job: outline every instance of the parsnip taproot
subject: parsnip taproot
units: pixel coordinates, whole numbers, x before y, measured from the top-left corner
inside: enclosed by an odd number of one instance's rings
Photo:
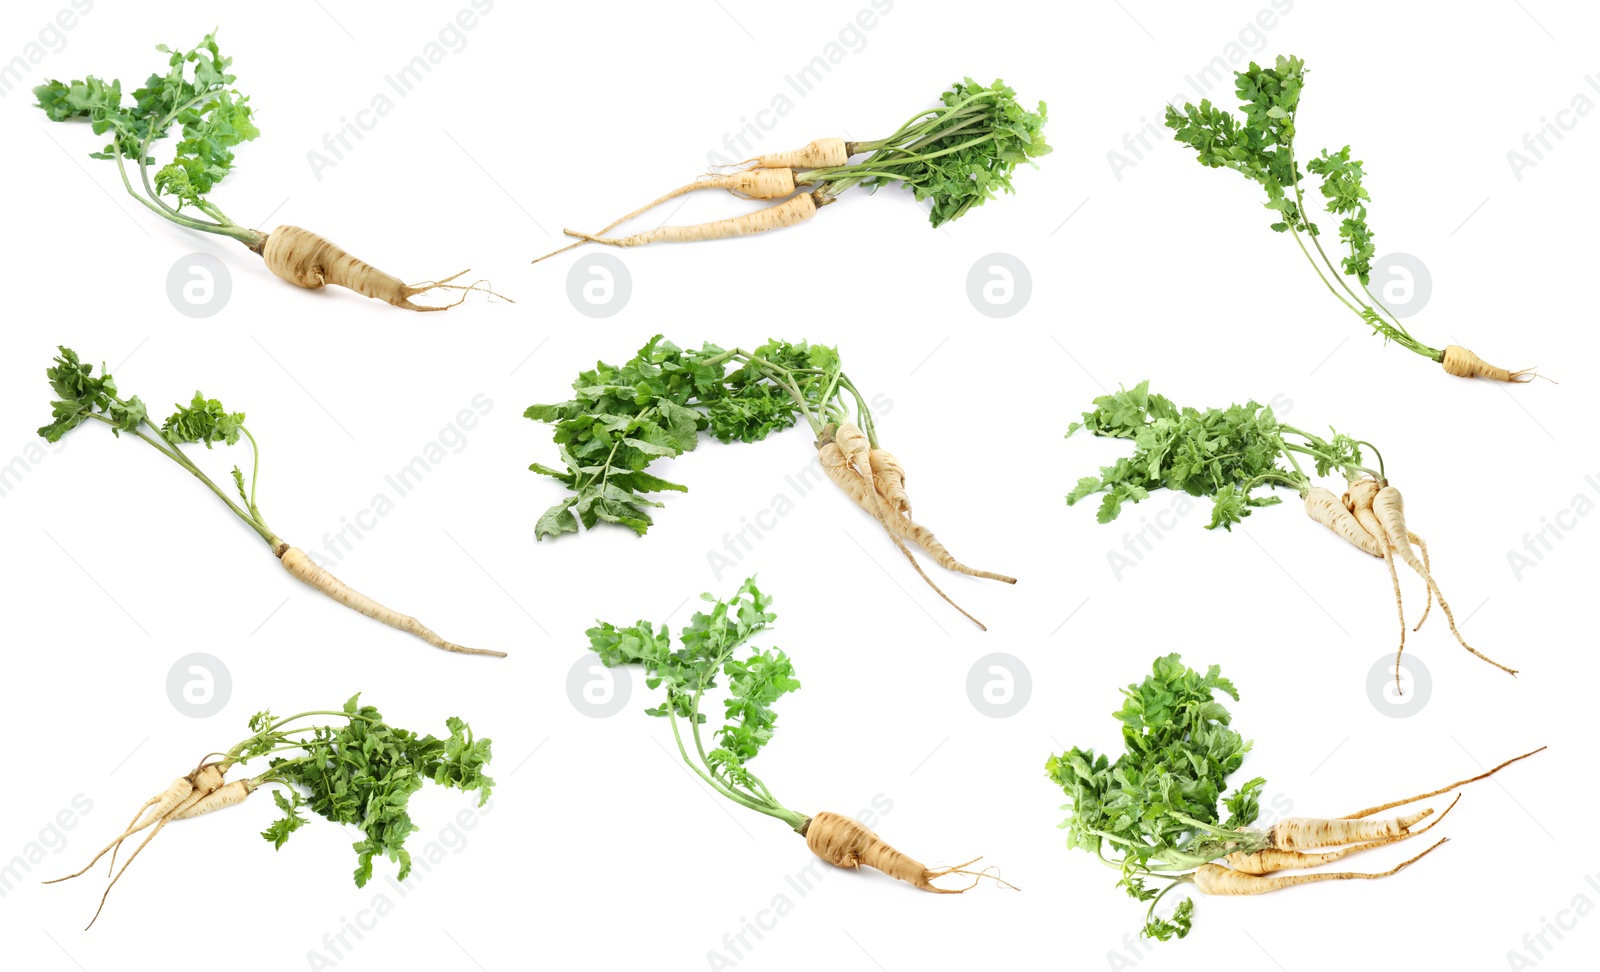
[[[1144,501],[1154,490],[1163,488],[1211,498],[1213,506],[1207,529],[1231,529],[1258,508],[1282,502],[1275,490],[1286,488],[1297,492],[1307,515],[1367,555],[1384,560],[1390,578],[1400,630],[1395,667],[1396,686],[1400,685],[1400,663],[1406,644],[1406,623],[1396,560],[1405,562],[1423,579],[1427,602],[1418,629],[1437,597],[1458,642],[1470,652],[1514,675],[1515,670],[1492,660],[1463,639],[1431,571],[1423,539],[1407,527],[1400,492],[1388,481],[1383,456],[1370,442],[1337,432],[1325,437],[1282,422],[1272,408],[1253,402],[1203,410],[1180,406],[1149,390],[1149,381],[1094,399],[1095,408],[1069,427],[1068,437],[1083,428],[1100,437],[1130,440],[1135,444],[1134,454],[1100,470],[1100,475],[1080,478],[1067,497],[1068,506],[1100,494],[1099,521],[1108,524],[1121,514],[1125,505]],[[1347,485],[1342,497],[1313,481],[1312,476],[1340,475]],[[1421,548],[1421,561],[1411,547]]]
[[[899,851],[858,820],[831,811],[809,815],[787,808],[749,765],[772,739],[778,715],[772,708],[781,697],[800,688],[791,658],[782,650],[753,648],[752,641],[777,618],[770,608],[772,598],[761,591],[752,576],[727,600],[701,595],[712,606],[696,612],[679,634],[677,649],[666,625],[642,620],[628,627],[600,621],[586,632],[590,648],[606,667],[641,666],[648,686],[665,693],[645,714],[667,718],[676,749],[687,766],[719,797],[781,821],[805,839],[813,854],[836,868],[871,867],[922,890],[935,893],[962,893],[986,877],[1010,888],[992,869],[970,870],[976,859],[948,867],[929,867]],[[727,696],[721,707],[727,722],[711,734],[701,732],[721,677],[727,677]],[[973,879],[962,887],[944,887],[934,882],[954,875]]]
[[[659,242],[695,242],[745,236],[795,225],[809,219],[852,187],[861,186],[871,192],[889,185],[907,187],[918,201],[931,201],[930,222],[936,228],[1003,192],[1012,193],[1012,174],[1019,164],[1037,165],[1034,160],[1051,151],[1042,133],[1047,114],[1043,101],[1031,112],[1018,102],[1014,91],[999,80],[985,87],[967,78],[942,93],[937,106],[918,112],[888,137],[865,142],[823,137],[797,149],[759,154],[738,163],[741,172],[783,172],[790,193],[801,187],[816,187],[774,205],[736,217],[684,226],[666,226],[616,237],[605,234],[660,203],[690,190],[717,186],[716,176],[680,187],[594,233],[568,228],[564,232],[578,241],[539,258],[535,263],[587,241],[628,248]],[[743,193],[757,199],[779,198],[764,191]]]
[[[449,788],[478,793],[480,807],[489,799],[494,781],[484,773],[493,752],[490,738],[477,739],[465,722],[453,716],[445,721],[448,735],[443,739],[390,726],[375,707],[359,705],[359,692],[337,710],[311,710],[280,719],[264,709],[249,719],[251,735],[201,765],[142,806],[131,825],[78,871],[43,883],[52,884],[80,876],[129,837],[146,829],[150,831],[107,884],[88,928],[99,918],[110,892],[137,857],[169,823],[194,818],[241,804],[256,790],[275,785],[274,800],[282,815],[260,835],[279,849],[308,820],[301,811],[307,808],[335,823],[359,829],[364,838],[353,845],[358,861],[354,882],[361,888],[371,878],[374,858],[383,857],[399,862],[398,880],[406,880],[412,860],[403,845],[417,828],[408,812],[409,798],[429,780]],[[225,781],[230,769],[264,758],[269,765],[261,774]],[[227,881],[212,883],[220,889],[234,887]],[[158,897],[151,906],[165,906]]]
[[[95,377],[93,365],[82,362],[73,350],[63,347],[46,374],[57,399],[52,402],[53,422],[37,430],[48,442],[55,442],[85,421],[93,421],[109,426],[116,436],[132,435],[198,479],[265,543],[289,573],[316,590],[367,617],[417,637],[437,648],[456,653],[503,657],[505,652],[468,648],[445,640],[414,618],[391,609],[348,587],[299,549],[285,542],[269,527],[255,502],[260,462],[259,445],[244,424],[244,412],[229,413],[220,402],[196,392],[189,406],[176,406],[177,410],[158,426],[138,396],[123,397],[111,375],[101,366],[101,374]],[[253,461],[248,486],[241,468],[234,466],[232,472],[237,501],[208,476],[180,447],[198,442],[210,450],[217,442],[231,447],[243,438],[250,442]]]
[[[323,236],[288,224],[266,232],[233,222],[208,195],[232,171],[235,147],[260,135],[248,97],[233,88],[232,57],[222,57],[213,32],[188,52],[158,47],[168,57],[165,75],[152,75],[125,105],[120,80],[107,82],[91,75],[68,83],[53,79],[33,89],[38,105],[52,121],[86,120],[97,135],[110,133],[111,141],[91,158],[115,160],[124,190],[145,208],[183,228],[236,240],[261,257],[274,275],[306,289],[340,286],[413,312],[443,310],[460,303],[471,292],[492,293],[485,282],[453,283],[467,272],[411,285],[352,256]],[[151,175],[152,143],[166,137],[175,124],[182,132],[173,160]],[[436,290],[460,293],[454,304],[433,306],[414,303],[411,298]],[[129,162],[137,167],[138,185],[129,177]]]
[[[936,593],[973,622],[983,626],[931,581],[909,548],[913,546],[950,571],[1015,584],[1012,576],[971,568],[956,559],[931,531],[911,519],[903,465],[881,446],[869,399],[844,371],[834,347],[772,340],[751,350],[704,345],[698,349],[683,350],[657,335],[620,367],[603,362],[576,377],[569,401],[530,406],[523,415],[552,425],[564,468],[533,463],[530,470],[559,481],[570,494],[537,519],[534,535],[540,540],[591,529],[602,522],[622,525],[643,536],[654,522],[649,509],[663,505],[647,495],[687,488],[649,473],[656,459],[676,457],[697,447],[703,430],[721,442],[753,442],[803,421],[811,428],[819,469],[882,527],[894,545]],[[735,562],[713,551],[707,557],[717,575]]]
[[[1373,334],[1435,362],[1449,375],[1521,384],[1536,376],[1532,369],[1512,371],[1489,364],[1472,352],[1454,344],[1438,350],[1410,334],[1397,313],[1373,292],[1371,279],[1377,252],[1368,218],[1370,200],[1363,161],[1352,157],[1350,146],[1296,161],[1297,118],[1307,74],[1303,58],[1280,55],[1265,68],[1252,61],[1246,70],[1234,71],[1243,119],[1208,101],[1165,108],[1165,125],[1173,131],[1175,140],[1195,150],[1197,160],[1207,168],[1227,168],[1262,186],[1267,196],[1266,208],[1274,212],[1273,231],[1290,236],[1327,290]],[[1329,214],[1338,220],[1338,237],[1345,250],[1337,268],[1322,243],[1322,233],[1308,212],[1302,181],[1306,172],[1321,177],[1320,191]]]
[[[1186,937],[1192,927],[1194,899],[1184,898],[1168,915],[1157,914],[1157,904],[1175,888],[1190,887],[1205,895],[1256,895],[1322,881],[1359,880],[1385,878],[1414,863],[1444,841],[1387,870],[1367,872],[1325,872],[1321,867],[1355,853],[1377,850],[1424,834],[1448,817],[1461,795],[1436,816],[1427,806],[1389,819],[1372,819],[1376,814],[1434,797],[1485,778],[1534,753],[1527,753],[1452,785],[1336,818],[1287,817],[1266,828],[1254,828],[1266,779],[1258,776],[1240,784],[1229,780],[1243,768],[1254,744],[1239,733],[1218,692],[1237,702],[1240,692],[1215,664],[1202,673],[1187,667],[1176,652],[1156,659],[1147,677],[1122,689],[1123,705],[1114,715],[1121,727],[1124,751],[1114,759],[1089,747],[1051,755],[1045,765],[1046,775],[1066,793],[1071,814],[1062,824],[1070,847],[1087,852],[1122,873],[1118,886],[1148,906],[1143,934],[1163,940]]]

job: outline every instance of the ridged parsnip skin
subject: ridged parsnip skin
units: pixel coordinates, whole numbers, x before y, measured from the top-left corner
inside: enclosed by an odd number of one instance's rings
[[[1005,575],[971,568],[956,559],[929,529],[904,515],[888,509],[880,510],[880,504],[887,504],[887,500],[873,491],[868,480],[862,478],[847,461],[838,444],[830,442],[819,447],[819,459],[826,474],[837,484],[864,510],[875,517],[895,536],[920,546],[937,563],[954,572],[1015,584],[1015,578]]]
[[[1483,660],[1513,675],[1518,671],[1493,660],[1466,642],[1460,633],[1453,618],[1453,613],[1427,565],[1419,561],[1410,548],[1410,539],[1413,535],[1407,528],[1404,515],[1403,497],[1398,489],[1392,486],[1385,486],[1378,490],[1373,499],[1373,511],[1385,532],[1389,541],[1407,564],[1422,577],[1438,601],[1452,633],[1462,647]]]
[[[468,648],[445,640],[415,618],[393,610],[354,590],[317,564],[298,547],[286,546],[280,554],[282,565],[291,574],[303,582],[357,612],[391,627],[409,633],[442,650],[461,653],[491,655],[504,658],[505,652]]]
[[[712,181],[715,187],[724,189],[758,199],[782,198],[796,191],[797,187],[794,170],[785,168],[757,168],[730,173]]]
[[[1229,868],[1240,873],[1256,875],[1262,875],[1284,870],[1311,868],[1336,860],[1365,845],[1319,853],[1308,853],[1269,848],[1250,853],[1238,852],[1228,855],[1225,859]]]
[[[1326,881],[1379,879],[1390,876],[1404,869],[1446,842],[1449,838],[1442,838],[1423,852],[1387,871],[1379,872],[1328,872],[1290,875],[1258,876],[1238,871],[1213,863],[1202,864],[1194,873],[1194,882],[1198,890],[1207,895],[1235,896],[1240,895],[1257,895],[1300,885]]]
[[[664,226],[628,236],[608,238],[586,234],[568,232],[592,241],[620,247],[631,247],[660,242],[694,242],[739,237],[788,227],[811,218],[817,212],[817,204],[812,193],[804,193],[764,209],[738,216],[710,222],[680,226]]]
[[[318,289],[334,284],[407,310],[426,312],[445,310],[454,305],[427,306],[413,303],[409,298],[437,288],[470,291],[478,286],[444,286],[460,274],[440,280],[411,285],[355,257],[325,237],[299,227],[283,225],[270,231],[260,251],[267,267],[276,275],[303,288]]]
[[[838,425],[835,430],[834,440],[849,466],[865,481],[872,482],[873,476],[870,461],[871,446],[868,437],[853,423],[846,422]]]
[[[849,153],[845,140],[841,138],[819,138],[798,149],[757,155],[752,161],[760,168],[785,168],[800,169],[832,167],[846,165],[849,160]]]
[[[1401,591],[1394,562],[1394,553],[1389,543],[1385,542],[1386,534],[1372,508],[1373,500],[1379,488],[1377,481],[1370,477],[1364,477],[1350,484],[1349,488],[1341,499],[1345,506],[1368,534],[1378,539],[1383,549],[1383,556],[1390,576],[1396,605],[1400,631],[1398,652],[1404,652],[1406,629]],[[1430,588],[1428,595],[1430,607],[1432,595]],[[1397,682],[1399,677],[1398,669],[1396,675]]]
[[[1307,514],[1362,550],[1378,558],[1384,557],[1384,548],[1379,539],[1367,532],[1331,491],[1321,487],[1310,487],[1303,498]]]
[[[1430,808],[1403,817],[1377,820],[1368,819],[1320,818],[1286,818],[1277,822],[1271,829],[1272,846],[1280,850],[1291,851],[1369,841],[1402,835],[1413,825],[1432,814]]]
[[[1471,378],[1476,377],[1505,382],[1519,383],[1531,381],[1534,376],[1530,369],[1511,371],[1488,363],[1468,349],[1455,345],[1449,345],[1444,349],[1441,364],[1444,370],[1453,376]]]
[[[955,889],[940,888],[931,883],[933,879],[952,873],[970,874],[960,868],[930,870],[918,861],[894,848],[869,829],[852,818],[829,812],[822,812],[811,818],[806,827],[805,834],[808,848],[819,858],[838,867],[856,869],[865,865],[926,891],[937,893],[962,893],[967,888]]]
[[[875,489],[894,512],[911,516],[912,506],[905,488],[905,470],[894,455],[883,449],[872,449],[869,458]]]
[[[405,282],[358,259],[325,237],[296,226],[281,225],[270,232],[262,249],[262,256],[268,268],[276,275],[303,288],[320,289],[329,284],[343,286],[369,297],[380,299],[399,306],[408,304]]]
[[[241,779],[225,784],[193,804],[173,814],[173,819],[187,819],[232,806],[244,801],[254,789],[249,779]]]

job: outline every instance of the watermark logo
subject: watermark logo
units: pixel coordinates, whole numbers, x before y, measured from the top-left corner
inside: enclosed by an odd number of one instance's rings
[[[740,118],[738,127],[725,133],[720,148],[709,150],[705,156],[708,167],[734,165],[755,154],[758,144],[779,125],[797,106],[797,99],[805,99],[846,59],[863,51],[868,43],[867,33],[879,26],[882,17],[894,9],[894,0],[870,0],[869,5],[858,9],[854,16],[842,23],[812,58],[784,76],[780,86],[767,98],[766,106]]]
[[[231,675],[226,665],[219,659],[207,653],[192,653],[179,658],[169,669],[166,679],[167,694],[174,707],[183,714],[192,718],[205,718],[215,715],[225,707],[231,696]]]
[[[1517,582],[1523,580],[1527,571],[1541,565],[1547,556],[1556,550],[1556,544],[1565,539],[1597,507],[1596,498],[1600,496],[1600,477],[1588,474],[1583,481],[1594,496],[1581,492],[1574,494],[1568,505],[1550,516],[1541,517],[1541,526],[1537,531],[1523,534],[1522,551],[1511,549],[1506,552],[1507,562]]]
[[[197,252],[182,257],[171,266],[166,279],[166,290],[169,301],[177,311],[187,317],[201,319],[213,316],[225,307],[231,295],[231,275],[226,265],[217,257],[209,253]]]
[[[1520,149],[1509,150],[1506,157],[1514,178],[1519,182],[1523,181],[1525,171],[1536,167],[1589,115],[1595,111],[1596,103],[1587,92],[1581,89],[1571,97],[1567,106],[1555,112],[1554,118],[1542,115],[1538,129],[1524,134]],[[1583,81],[1593,92],[1600,93],[1600,74],[1585,75]]]
[[[307,162],[316,181],[322,181],[324,171],[337,167],[361,141],[398,107],[399,101],[409,96],[433,70],[449,58],[456,61],[468,45],[468,33],[480,25],[481,19],[494,9],[494,0],[470,0],[469,4],[439,25],[434,34],[411,58],[383,77],[383,84],[369,97],[367,105],[341,117],[337,128],[324,134],[320,151],[314,148],[306,153]]]
[[[979,313],[992,318],[1007,318],[1019,313],[1026,305],[1031,295],[1031,275],[1021,260],[1010,254],[995,252],[982,257],[973,264],[966,278],[966,288],[969,301]]]
[[[1007,718],[1021,712],[1031,696],[1032,683],[1029,669],[1018,657],[1004,653],[992,653],[979,658],[969,669],[966,681],[967,694],[974,708],[983,715],[993,718]]]
[[[1370,274],[1373,292],[1396,318],[1408,318],[1422,311],[1431,297],[1432,284],[1431,275],[1426,266],[1418,257],[1404,253],[1389,253],[1372,262]]]
[[[43,77],[36,67],[49,56],[63,51],[68,45],[67,34],[79,24],[81,16],[89,14],[93,9],[93,0],[73,0],[61,8],[37,30],[35,37],[24,44],[19,54],[0,64],[0,97],[6,97],[20,87],[26,95],[33,79]]]
[[[616,257],[605,253],[593,253],[576,261],[569,270],[566,280],[567,296],[573,307],[586,316],[599,319],[613,316],[621,311],[630,300],[632,288],[631,275],[624,263]]]
[[[48,820],[9,860],[0,859],[0,898],[4,897],[25,881],[35,868],[50,856],[60,854],[69,843],[68,831],[76,827],[80,818],[93,810],[94,804],[84,793],[77,793],[70,799],[69,804]]]
[[[626,707],[631,696],[632,677],[627,667],[607,668],[593,652],[586,652],[570,667],[566,681],[567,694],[574,709],[590,718],[605,718],[615,715]]]
[[[1393,656],[1386,654],[1375,661],[1367,676],[1366,683],[1367,693],[1374,708],[1380,713],[1392,718],[1407,718],[1420,712],[1428,703],[1432,694],[1431,674],[1425,664],[1413,654],[1403,655],[1397,664]]]

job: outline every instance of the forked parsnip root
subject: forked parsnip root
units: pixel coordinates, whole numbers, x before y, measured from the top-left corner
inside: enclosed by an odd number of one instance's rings
[[[958,894],[973,889],[984,877],[1010,889],[1015,887],[988,870],[974,871],[968,869],[977,859],[950,867],[930,868],[894,848],[868,828],[852,818],[829,812],[822,812],[810,818],[801,831],[810,850],[821,859],[837,867],[855,869],[867,866],[926,891],[943,894]],[[974,880],[961,888],[942,888],[932,882],[949,875],[964,875]]]
[[[1263,894],[1291,887],[1325,881],[1381,879],[1395,874],[1415,863],[1450,839],[1442,838],[1421,853],[1386,871],[1378,872],[1323,872],[1261,876],[1234,870],[1222,865],[1211,863],[1202,864],[1193,874],[1193,882],[1203,894],[1230,896]]]
[[[665,226],[623,237],[609,237],[586,233],[568,228],[564,232],[585,241],[620,247],[633,247],[659,242],[694,242],[739,237],[789,227],[811,218],[820,206],[814,193],[803,193],[785,201],[751,213],[715,221],[685,226]]]

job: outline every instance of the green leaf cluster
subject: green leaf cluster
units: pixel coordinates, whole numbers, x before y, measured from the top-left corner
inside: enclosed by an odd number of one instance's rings
[[[150,141],[166,137],[174,122],[182,128],[174,159],[155,174],[155,190],[175,200],[178,211],[188,204],[210,212],[203,197],[234,167],[234,147],[259,135],[247,97],[231,87],[236,77],[228,71],[233,59],[221,54],[213,31],[189,51],[158,45],[157,50],[167,55],[166,71],[150,75],[143,86],[133,92],[130,105],[124,103],[121,80],[108,81],[92,76],[68,82],[53,79],[33,89],[38,105],[52,121],[86,118],[96,135],[111,134],[111,141],[92,157],[101,159],[130,158],[143,165],[154,160],[147,155]]]
[[[51,423],[39,428],[37,433],[53,443],[88,419],[108,425],[116,436],[128,431],[200,480],[272,548],[282,543],[266,523],[255,503],[255,486],[261,460],[253,437],[244,426],[245,413],[227,411],[221,402],[196,391],[189,406],[175,405],[176,411],[157,428],[139,396],[121,397],[113,376],[101,365],[98,378],[92,365],[82,361],[74,350],[62,346],[45,374],[53,392]],[[241,502],[237,504],[186,455],[180,445],[198,442],[210,449],[216,442],[232,446],[243,436],[251,440],[253,460],[248,490],[242,470],[237,465],[232,468],[232,478]]]
[[[1274,211],[1273,231],[1292,233],[1302,252],[1335,297],[1379,335],[1438,362],[1443,353],[1414,339],[1395,316],[1368,289],[1375,252],[1374,233],[1368,222],[1369,195],[1362,161],[1352,158],[1350,145],[1332,153],[1326,149],[1306,162],[1305,169],[1321,179],[1320,188],[1328,212],[1340,218],[1339,237],[1345,248],[1338,270],[1322,247],[1318,225],[1306,216],[1301,172],[1295,157],[1296,118],[1305,82],[1305,63],[1301,58],[1280,55],[1270,68],[1252,62],[1247,70],[1235,73],[1242,119],[1208,101],[1166,108],[1165,121],[1177,140],[1194,150],[1198,161],[1209,168],[1230,168],[1262,186],[1267,196],[1266,208]],[[1340,274],[1358,279],[1360,290],[1347,283]]]
[[[175,443],[203,443],[209,450],[216,441],[232,446],[239,440],[245,419],[244,412],[228,413],[219,400],[206,398],[201,392],[196,391],[189,406],[173,405],[177,410],[162,423],[161,431],[168,440]]]
[[[306,716],[336,713],[309,713],[276,721],[269,712],[256,713],[249,726],[256,733],[229,754],[239,761],[291,749],[299,754],[270,758],[268,771],[256,779],[288,786],[289,794],[273,794],[282,816],[261,835],[279,849],[306,821],[301,809],[308,809],[333,822],[357,827],[365,837],[353,845],[359,863],[353,875],[358,888],[371,879],[374,858],[382,856],[399,863],[399,880],[409,875],[412,858],[404,846],[408,837],[419,829],[408,813],[409,799],[428,781],[448,788],[478,792],[480,807],[489,799],[494,781],[484,772],[491,758],[491,739],[476,739],[467,723],[454,717],[447,720],[448,736],[442,739],[389,726],[375,707],[358,705],[359,693],[343,705],[343,723],[290,729],[286,724]]]
[[[1240,769],[1252,744],[1231,727],[1231,715],[1216,694],[1238,701],[1238,691],[1214,664],[1202,674],[1186,666],[1178,653],[1156,658],[1147,677],[1122,689],[1123,705],[1113,715],[1122,725],[1123,752],[1114,760],[1089,748],[1076,747],[1047,758],[1046,775],[1066,792],[1070,816],[1059,826],[1068,832],[1068,846],[1089,852],[1121,868],[1120,886],[1133,898],[1151,903],[1144,934],[1161,939],[1188,934],[1193,908],[1180,905],[1169,919],[1156,916],[1153,907],[1160,894],[1146,886],[1147,878],[1186,871],[1248,845],[1251,835],[1234,833],[1255,821],[1264,779],[1251,779],[1225,795],[1229,777]],[[1221,818],[1219,803],[1228,810],[1228,818]]]
[[[720,600],[709,594],[701,595],[711,608],[696,612],[679,635],[676,650],[665,625],[655,626],[645,620],[624,628],[602,620],[587,631],[590,647],[607,667],[638,665],[644,669],[648,689],[665,691],[659,703],[645,710],[648,715],[669,718],[683,759],[717,791],[736,802],[800,826],[806,818],[783,807],[747,766],[773,738],[777,716],[772,706],[783,696],[802,687],[785,652],[749,646],[749,642],[775,620],[770,596],[763,594],[752,576],[729,598]],[[700,728],[709,718],[703,709],[706,693],[716,688],[719,676],[726,679],[727,694],[723,702],[723,724],[712,736],[715,746],[709,750],[702,744]],[[694,742],[692,757],[677,725],[679,718],[687,722]]]
[[[820,191],[824,202],[858,183],[873,192],[881,186],[899,184],[908,187],[918,201],[931,200],[929,219],[934,228],[954,220],[1000,193],[1013,193],[1012,176],[1018,165],[1038,166],[1034,160],[1052,151],[1043,134],[1048,109],[1042,100],[1032,112],[1017,100],[1015,91],[998,79],[986,87],[967,77],[940,94],[940,107],[919,113],[888,138],[861,145],[873,154],[860,163],[807,172],[808,178],[830,184]]]
[[[526,408],[525,418],[552,424],[563,469],[533,462],[529,469],[562,482],[571,493],[540,516],[534,529],[539,540],[592,528],[599,522],[619,524],[642,536],[653,523],[647,508],[662,506],[645,494],[687,490],[686,486],[649,473],[646,468],[661,458],[674,458],[695,448],[703,431],[722,443],[755,442],[797,423],[803,417],[818,427],[818,413],[830,415],[838,409],[829,403],[846,384],[832,347],[772,340],[748,353],[707,344],[686,351],[657,334],[620,367],[602,362],[576,377],[571,400]]]
[[[1212,168],[1227,167],[1262,185],[1268,197],[1267,207],[1278,213],[1272,228],[1280,233],[1292,229],[1316,233],[1316,226],[1306,221],[1297,200],[1300,175],[1293,158],[1294,119],[1304,82],[1304,61],[1294,57],[1279,57],[1273,67],[1263,68],[1252,62],[1247,71],[1236,72],[1237,93],[1244,116],[1243,122],[1204,99],[1199,106],[1187,103],[1182,111],[1168,105],[1165,122],[1175,133],[1175,139],[1196,150],[1199,163]]]
[[[93,376],[93,365],[82,362],[72,349],[61,346],[46,375],[55,397],[51,402],[52,422],[37,429],[38,434],[53,443],[87,419],[97,414],[112,427],[114,434],[136,429],[147,417],[146,405],[135,395],[125,400],[119,397],[115,381],[102,364],[100,377]]]
[[[1136,453],[1100,470],[1100,476],[1082,477],[1067,497],[1068,506],[1096,493],[1104,493],[1097,516],[1100,523],[1109,523],[1120,515],[1124,503],[1145,500],[1152,489],[1165,488],[1213,498],[1213,514],[1208,527],[1230,529],[1255,507],[1279,503],[1279,496],[1252,496],[1246,487],[1271,474],[1291,475],[1277,464],[1286,447],[1272,408],[1253,402],[1203,410],[1180,408],[1162,395],[1149,393],[1147,380],[1134,387],[1094,399],[1095,411],[1084,413],[1082,422],[1070,425],[1068,436],[1082,428],[1096,435],[1134,440]]]

